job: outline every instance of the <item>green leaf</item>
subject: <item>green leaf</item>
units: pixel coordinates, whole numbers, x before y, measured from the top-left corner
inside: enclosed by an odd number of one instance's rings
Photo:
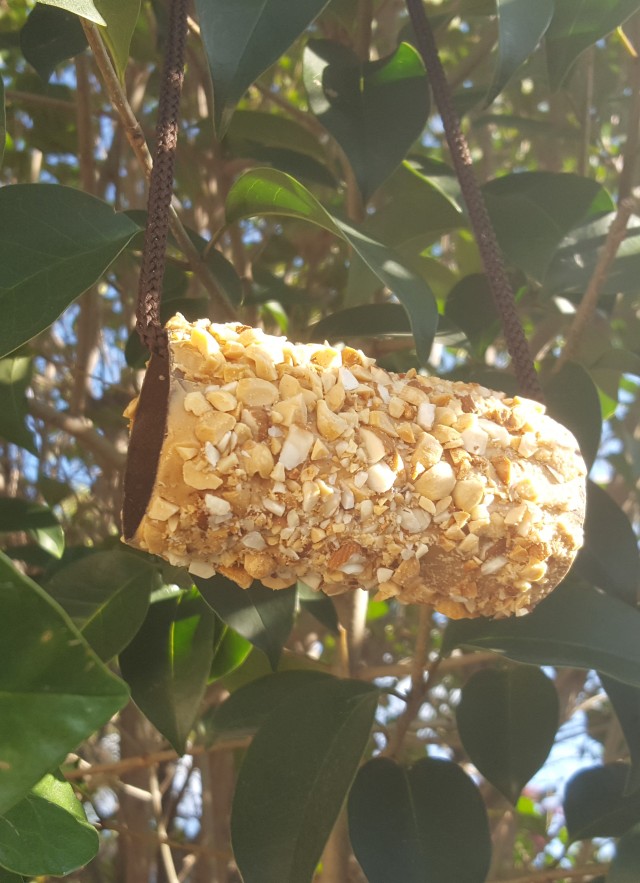
[[[21,875],[16,875],[9,871],[1,867],[0,868],[0,883],[24,883],[25,878]]]
[[[31,453],[36,454],[36,450],[33,434],[26,424],[26,417],[28,413],[26,391],[30,384],[32,373],[32,359],[23,355],[13,358],[0,359],[0,436],[6,441],[21,446]]]
[[[323,165],[327,163],[327,155],[319,140],[307,129],[294,120],[281,114],[250,110],[237,110],[232,117],[225,138],[225,143],[231,146],[232,150],[237,153],[244,144],[253,144],[268,148],[280,150],[295,148],[296,152],[310,158]]]
[[[378,692],[373,686],[356,681],[320,678],[290,693],[263,723],[247,752],[239,773],[231,817],[231,834],[235,858],[245,883],[311,883],[317,863],[351,784],[368,740],[377,704]]]
[[[447,296],[445,303],[445,317],[462,330],[479,355],[483,356],[486,349],[501,331],[501,324],[487,277],[483,274],[475,273],[465,277],[455,284]]]
[[[335,634],[339,634],[339,622],[336,610],[331,598],[322,593],[312,589],[304,583],[299,581],[298,584],[298,601],[301,607],[309,613],[319,622],[329,630]]]
[[[618,842],[616,848],[616,854],[610,866],[607,878],[607,883],[635,883],[640,877],[640,825],[634,825]]]
[[[422,173],[412,162],[403,162],[381,187],[376,199],[376,211],[364,221],[363,230],[374,239],[378,239],[393,247],[413,245],[416,252],[420,252],[447,232],[467,225],[465,218],[457,204],[439,185],[438,178],[431,178]]]
[[[20,44],[23,55],[44,81],[48,81],[56,66],[60,63],[78,55],[86,49],[88,44],[81,24],[77,16],[62,9],[38,5],[34,7],[20,33]]]
[[[640,692],[638,688],[627,685],[599,673],[600,680],[608,696],[617,717],[626,740],[631,761],[631,765],[624,792],[625,796],[637,792],[640,787]]]
[[[0,813],[6,812],[50,769],[63,761],[67,754],[108,720],[129,699],[126,686],[106,669],[75,628],[65,613],[31,580],[17,571],[6,557],[0,553],[0,738],[1,751],[0,778]]]
[[[100,25],[106,26],[106,22],[98,8],[100,0],[37,0],[42,4],[66,10],[78,16],[83,17]],[[107,2],[117,2],[117,0],[105,0]]]
[[[276,709],[279,704],[287,699],[293,691],[309,686],[313,687],[318,678],[326,678],[331,676],[320,672],[292,670],[270,674],[252,681],[234,692],[220,705],[212,709],[203,716],[202,722],[205,727],[208,741],[212,742],[221,735],[230,736],[253,734]]]
[[[457,764],[438,758],[423,758],[406,771],[389,758],[375,758],[360,769],[350,793],[348,807],[350,836],[355,854],[370,883],[389,883],[392,879],[408,883],[443,883],[448,880],[457,883],[484,883],[491,859],[491,843],[486,811],[477,787]]]
[[[579,771],[568,782],[565,789],[563,808],[569,836],[572,841],[597,837],[615,837],[620,836],[639,820],[640,814],[640,795],[637,791],[633,796],[623,796],[629,772],[629,765],[622,763],[612,763],[606,765],[593,767]]]
[[[215,127],[221,137],[227,129],[236,104],[256,79],[279,58],[320,13],[327,4],[327,0],[298,0],[294,5],[285,0],[245,0],[241,5],[234,0],[196,0],[196,9],[214,86]]]
[[[486,105],[491,104],[504,88],[513,75],[534,51],[551,22],[554,10],[555,0],[537,0],[533,3],[528,0],[497,0],[497,10],[499,34],[498,60],[493,80],[486,99]]]
[[[243,664],[253,649],[251,643],[220,621],[219,623],[221,636],[214,646],[214,656],[208,679],[209,683],[224,677],[235,670]]]
[[[448,655],[455,647],[466,646],[495,651],[518,661],[540,665],[556,665],[599,670],[616,679],[640,687],[640,614],[619,600],[588,585],[568,578],[531,612],[525,617],[500,620],[462,620],[449,623],[443,639],[443,652]]]
[[[558,372],[553,374],[545,384],[544,391],[549,415],[567,427],[574,435],[578,441],[582,455],[590,468],[598,453],[602,428],[602,413],[598,392],[590,376],[580,364],[570,362],[564,364]]]
[[[339,340],[354,337],[376,337],[388,335],[411,335],[411,327],[406,310],[399,304],[385,303],[383,304],[365,304],[334,312],[320,320],[309,328],[310,338],[314,340],[323,341],[327,339]]]
[[[592,275],[616,212],[610,212],[602,216],[581,225],[571,232],[562,242],[551,262],[544,281],[545,290],[551,294],[584,292]],[[626,233],[611,267],[600,287],[601,296],[623,293],[635,293],[637,289],[637,282],[640,271],[640,220],[632,215]]]
[[[549,79],[552,90],[559,88],[581,53],[614,30],[638,9],[637,0],[555,0],[555,12],[545,37]]]
[[[80,191],[58,185],[40,184],[17,184],[0,188],[0,310],[4,318],[0,328],[0,355],[6,355],[50,325],[73,300],[95,283],[138,231],[137,225],[123,214],[117,214],[104,202]]]
[[[4,85],[2,77],[0,75],[0,166],[2,163],[7,138],[6,119]]]
[[[94,858],[98,851],[99,839],[96,829],[87,822],[82,806],[75,796],[72,786],[62,778],[48,774],[34,787],[30,793],[0,818],[0,863],[11,871],[28,876],[45,875],[65,875],[85,865]]]
[[[508,261],[539,280],[543,278],[554,252],[571,229],[594,213],[613,210],[614,205],[605,190],[593,180],[575,175],[545,172],[525,172],[506,175],[484,184],[483,192],[499,243]]]
[[[281,652],[293,626],[296,604],[296,591],[295,586],[277,591],[267,588],[256,582],[248,589],[242,589],[235,583],[219,574],[209,579],[195,578],[195,582],[205,601],[224,622],[266,655],[273,670],[277,668]]]
[[[527,666],[510,667],[501,669],[485,669],[472,676],[463,687],[456,715],[458,729],[463,746],[479,772],[515,805],[522,789],[544,763],[553,745],[559,722],[558,698],[554,684],[540,669]]]
[[[133,640],[120,655],[119,660],[123,677],[130,686],[133,699],[146,716],[179,753],[183,751],[187,739],[193,727],[206,686],[213,659],[216,618],[198,594],[193,590],[188,592],[182,592],[151,604],[145,621]]]
[[[585,527],[585,543],[578,556],[576,563],[576,570],[586,579],[635,608],[638,601],[638,585],[640,577],[640,559],[636,537],[628,518],[607,492],[593,482],[587,481],[587,501]]]
[[[289,176],[270,169],[256,169],[245,173],[235,183],[229,192],[226,205],[227,219],[229,223],[257,215],[282,215],[308,221],[339,236],[346,241],[381,281],[401,302],[408,314],[415,340],[418,357],[423,365],[427,365],[432,341],[437,328],[438,319],[437,308],[433,294],[425,282],[402,263],[401,259],[390,249],[329,214],[306,188]]]
[[[64,533],[54,513],[47,507],[24,499],[0,497],[0,532],[27,531],[36,543],[53,557],[60,558],[64,550]]]
[[[362,63],[351,50],[341,44],[327,40],[310,40],[305,49],[303,76],[311,111],[343,149],[353,169],[363,199],[366,203],[378,187],[402,161],[426,124],[429,112],[429,91],[423,63],[417,50],[408,43],[402,43],[393,54],[377,61]]]
[[[144,621],[152,591],[158,587],[159,577],[156,568],[145,558],[122,551],[112,551],[90,554],[59,569],[45,585],[46,591],[63,607],[99,657],[105,661],[112,658],[128,645]]]

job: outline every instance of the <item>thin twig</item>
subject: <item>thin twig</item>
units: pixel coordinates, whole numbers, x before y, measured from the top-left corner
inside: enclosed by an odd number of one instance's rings
[[[570,360],[576,356],[584,333],[593,318],[604,283],[626,234],[629,220],[632,214],[640,211],[640,200],[630,196],[620,202],[616,215],[613,220],[584,295],[579,305],[567,334],[564,347],[554,367],[555,374]]]
[[[494,664],[499,658],[498,654],[490,651],[482,651],[457,655],[441,660],[438,666],[438,671],[442,675],[478,665]],[[406,661],[394,664],[374,666],[367,666],[357,670],[355,676],[361,679],[371,681],[376,679],[389,677],[398,678],[410,677],[413,663],[411,659]]]
[[[168,836],[163,816],[162,797],[157,775],[157,768],[154,766],[150,771],[149,777],[153,811],[158,835],[158,847],[167,880],[167,883],[180,883],[173,859],[171,847],[167,842]]]
[[[152,158],[142,129],[129,103],[127,96],[117,75],[99,32],[97,26],[87,20],[82,19],[83,26],[109,99],[119,117],[128,140],[147,178],[150,174],[152,166]],[[171,230],[180,248],[189,262],[192,270],[211,298],[217,310],[217,319],[221,321],[232,321],[237,318],[234,308],[224,293],[218,288],[217,283],[192,242],[174,207],[171,205],[169,222]]]
[[[165,843],[173,849],[187,852],[192,854],[209,855],[213,857],[227,859],[231,858],[230,854],[194,843],[188,842],[182,842],[168,837],[162,838],[152,831],[148,831],[144,833],[133,832],[126,826],[108,820],[97,823],[93,823],[98,830],[113,831],[131,839],[149,841],[155,844]]]
[[[81,780],[88,777],[102,776],[121,775],[135,769],[149,768],[156,764],[176,760],[181,756],[172,748],[156,752],[127,758],[109,763],[88,765],[73,769],[64,771],[65,778],[69,781]],[[209,746],[198,745],[185,752],[183,756],[197,756],[206,753],[239,749],[245,749],[252,740],[248,737],[216,742]]]
[[[429,654],[432,611],[430,607],[424,606],[419,609],[418,627],[414,654],[411,666],[411,689],[407,698],[407,703],[404,710],[397,720],[393,731],[383,755],[394,758],[398,755],[410,726],[417,716],[424,702],[427,691],[440,661],[439,655],[429,668],[426,679],[424,673]]]
[[[127,455],[120,451],[106,438],[95,429],[94,425],[88,418],[71,416],[67,412],[59,411],[39,399],[29,399],[28,404],[29,411],[33,416],[79,440],[97,459],[107,466],[121,471],[124,467]]]

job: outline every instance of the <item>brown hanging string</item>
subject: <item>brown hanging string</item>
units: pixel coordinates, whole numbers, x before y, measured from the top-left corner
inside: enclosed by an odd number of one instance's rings
[[[173,179],[179,124],[179,106],[182,87],[187,24],[187,0],[169,0],[169,17],[164,65],[160,89],[154,161],[150,177],[147,211],[147,222],[140,275],[136,316],[136,328],[142,343],[154,354],[166,359],[168,349],[167,335],[160,321],[160,304],[166,257],[166,248],[169,226],[169,211],[173,190]]]
[[[416,44],[425,64],[435,101],[442,119],[446,137],[490,287],[502,322],[508,350],[511,356],[521,393],[530,398],[543,402],[543,394],[520,319],[517,313],[515,299],[505,268],[502,256],[473,168],[470,152],[453,105],[451,94],[439,56],[432,29],[423,7],[423,0],[405,0],[416,37]]]

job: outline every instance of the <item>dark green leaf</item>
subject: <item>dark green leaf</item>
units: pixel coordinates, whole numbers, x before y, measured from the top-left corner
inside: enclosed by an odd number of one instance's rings
[[[0,554],[0,733],[3,763],[0,772],[0,812],[6,812],[50,769],[64,760],[67,754],[109,719],[128,700],[126,686],[105,668],[61,609],[31,580],[16,571],[8,559]]]
[[[151,592],[158,587],[159,579],[156,568],[146,559],[127,552],[113,551],[90,554],[59,569],[45,585],[47,592],[63,607],[100,658],[106,661],[119,653],[132,639],[144,621]]]
[[[234,854],[244,883],[311,883],[318,860],[352,782],[369,737],[379,692],[368,683],[319,677],[314,682],[291,692],[264,722],[247,752],[238,777],[231,819],[231,831]]]
[[[460,703],[456,710],[457,726],[464,747],[478,771],[515,805],[522,789],[544,763],[552,747],[559,722],[558,698],[554,684],[539,668],[521,666],[501,669],[485,669],[472,676],[462,689]]]
[[[564,239],[552,260],[545,277],[545,290],[552,294],[569,292],[581,294],[586,288],[591,277],[609,229],[616,213],[610,212],[575,229]],[[622,293],[635,293],[637,289],[637,282],[640,271],[640,219],[632,216],[628,229],[619,249],[615,260],[600,287],[601,296]]]
[[[327,40],[310,40],[305,50],[303,76],[311,111],[341,146],[350,162],[365,203],[380,185],[402,161],[426,124],[429,112],[429,92],[423,64],[416,48],[403,42],[393,54],[377,61],[362,64],[345,45]]]
[[[448,655],[456,646],[468,646],[496,651],[518,661],[542,665],[556,665],[599,670],[616,679],[640,687],[640,614],[619,600],[588,585],[571,579],[567,579],[531,613],[524,617],[500,620],[479,619],[450,622],[446,630],[443,642],[443,651]]]
[[[640,561],[636,536],[626,515],[607,493],[592,481],[587,482],[587,505],[585,525],[585,543],[576,560],[577,571],[586,579],[635,608],[638,601],[638,585],[640,577]]]
[[[50,325],[72,301],[98,280],[102,274],[138,231],[138,227],[124,215],[115,213],[106,203],[80,191],[58,185],[40,184],[18,184],[0,188],[0,309],[4,318],[0,328],[0,355],[6,355]]]
[[[599,677],[612,705],[626,740],[631,761],[631,766],[625,788],[625,796],[637,792],[640,787],[640,692],[638,688],[627,685],[599,673]]]
[[[216,641],[214,648],[214,656],[208,679],[210,682],[224,677],[243,664],[253,649],[251,643],[220,621],[221,633],[220,639]]]
[[[326,339],[334,340],[347,339],[351,337],[375,337],[389,335],[411,335],[411,326],[405,309],[400,304],[387,303],[383,304],[367,304],[333,312],[309,328],[311,339],[322,341]]]
[[[204,601],[193,591],[179,593],[150,605],[145,621],[133,640],[119,656],[122,676],[130,686],[133,699],[146,716],[179,753],[183,751],[187,739],[197,716],[213,660],[216,619]]]
[[[487,278],[484,274],[472,274],[459,281],[448,294],[445,303],[445,316],[464,332],[471,344],[482,354],[500,332],[501,324]]]
[[[591,378],[584,368],[576,363],[569,362],[564,364],[558,372],[553,374],[545,384],[544,389],[548,412],[552,417],[567,427],[574,435],[578,441],[582,455],[590,468],[598,453],[602,426],[602,415],[600,401],[597,390]]]
[[[570,779],[565,788],[563,808],[570,840],[590,839],[594,837],[619,837],[640,819],[640,793],[624,797],[624,792],[629,773],[629,765],[622,763],[614,763],[581,770]]]
[[[635,825],[618,841],[616,848],[616,854],[610,866],[607,878],[607,883],[636,883],[640,876],[640,825]]]
[[[286,0],[246,0],[240,5],[234,0],[218,0],[214,3],[204,0],[195,0],[203,40],[214,85],[215,126],[221,136],[227,129],[236,104],[255,80],[280,57],[327,5],[327,0],[300,0],[292,5]]]
[[[377,276],[397,297],[407,311],[416,343],[417,354],[422,364],[428,364],[429,355],[438,320],[437,308],[433,294],[426,283],[402,263],[401,259],[390,249],[329,214],[308,190],[288,175],[269,169],[258,169],[247,172],[238,179],[229,192],[226,205],[227,219],[231,222],[257,215],[282,215],[309,221],[343,238]]]
[[[25,423],[28,411],[25,393],[31,382],[32,366],[31,358],[23,356],[12,358],[0,359],[0,435],[5,441],[19,445],[35,455],[36,449],[32,433]]]
[[[298,582],[298,599],[300,606],[313,616],[314,618],[332,632],[337,635],[339,631],[339,622],[336,610],[331,598],[318,591],[315,591],[302,582]]]
[[[492,84],[487,95],[486,104],[491,104],[514,74],[534,51],[548,27],[553,15],[555,0],[537,0],[533,3],[528,0],[497,0],[497,8],[499,35],[498,60]]]
[[[411,162],[404,162],[381,187],[376,199],[376,211],[366,219],[362,229],[372,238],[380,240],[393,247],[413,245],[416,253],[421,251],[449,231],[467,225],[464,216],[456,203],[441,186],[438,177],[429,178]]]
[[[613,204],[607,193],[593,180],[575,175],[544,172],[526,172],[505,175],[484,185],[483,190],[488,210],[500,244],[508,261],[537,279],[542,280],[554,253],[568,232],[591,214],[612,210]]]
[[[27,531],[37,544],[52,556],[60,558],[64,550],[64,533],[54,513],[46,507],[20,498],[0,498],[0,532]]]
[[[88,863],[97,854],[99,842],[97,831],[87,821],[81,804],[75,796],[72,786],[62,779],[49,774],[42,779],[25,798],[11,808],[4,816],[0,816],[0,863],[11,871],[28,876],[45,875],[66,875]]]
[[[83,52],[88,44],[78,16],[59,8],[48,7],[38,4],[33,8],[20,34],[20,45],[24,56],[43,80],[48,81],[57,65]]]
[[[26,879],[21,875],[16,875],[9,871],[1,867],[0,868],[0,883],[22,883]]]
[[[232,693],[227,700],[204,715],[202,722],[206,729],[208,740],[213,741],[223,734],[227,737],[231,735],[239,736],[254,733],[271,714],[275,712],[279,704],[287,699],[294,690],[313,686],[319,678],[325,678],[330,676],[321,672],[292,670],[271,674],[254,680]]]
[[[484,883],[491,859],[491,843],[486,811],[477,787],[458,765],[444,759],[428,758],[420,760],[407,771],[388,758],[375,758],[360,769],[350,793],[348,807],[350,836],[355,854],[370,883],[388,883],[393,880],[409,883],[443,883],[448,880],[457,883]]]
[[[252,110],[238,110],[233,115],[224,141],[236,152],[242,149],[242,145],[259,145],[263,147],[281,150],[286,149],[294,149],[298,153],[306,156],[320,164],[326,164],[327,158],[325,151],[318,139],[307,129],[291,118],[278,114]]]
[[[621,24],[638,9],[637,0],[555,0],[555,12],[545,38],[550,85],[553,90],[558,89],[578,57],[583,51],[608,34]]]
[[[263,652],[268,658],[273,670],[277,668],[281,652],[293,625],[296,603],[296,587],[276,591],[267,588],[256,582],[248,589],[242,589],[235,583],[219,574],[209,579],[195,578],[196,584],[205,601],[225,623]]]

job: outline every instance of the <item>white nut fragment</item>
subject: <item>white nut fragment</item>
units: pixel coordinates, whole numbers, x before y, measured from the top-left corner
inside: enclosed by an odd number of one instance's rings
[[[199,560],[191,560],[188,569],[189,573],[193,575],[204,579],[208,579],[215,575],[215,569],[210,563]]]
[[[182,469],[183,479],[186,485],[195,489],[201,490],[210,489],[214,490],[220,487],[222,483],[222,479],[212,471],[206,470],[197,464],[192,459],[184,462]]]
[[[232,512],[231,504],[226,500],[220,497],[210,494],[205,494],[205,506],[210,514],[219,518],[225,518],[230,516]]]
[[[435,404],[428,402],[421,402],[418,407],[416,421],[421,428],[427,431],[431,430],[433,426],[435,418],[436,408]]]
[[[481,456],[485,454],[489,436],[482,428],[469,428],[461,433],[464,449],[470,453]]]
[[[400,516],[400,525],[409,533],[419,533],[425,530],[429,525],[431,521],[431,515],[420,508],[411,510],[404,510]]]
[[[496,556],[496,557],[487,559],[480,567],[480,573],[485,576],[496,574],[498,572],[508,563],[508,559],[503,556]]]
[[[368,468],[367,474],[367,484],[375,493],[385,493],[392,488],[396,480],[396,473],[385,463],[377,463]]]
[[[383,442],[375,432],[361,427],[359,430],[360,437],[369,463],[372,464],[379,462],[385,455],[385,448]]]
[[[290,428],[282,447],[279,458],[279,463],[283,465],[285,469],[290,470],[295,468],[305,461],[315,441],[315,437],[312,433],[293,424]]]
[[[238,403],[234,396],[230,392],[223,390],[213,390],[205,393],[206,400],[216,409],[223,412],[234,411]]]
[[[184,406],[185,410],[194,414],[197,416],[201,416],[210,410],[210,406],[202,392],[196,391],[186,394],[184,401]]]
[[[344,367],[339,367],[338,374],[339,378],[345,390],[350,391],[357,389],[360,384],[358,380],[348,368]]]
[[[263,551],[266,547],[266,543],[262,535],[256,531],[251,531],[242,538],[242,544],[246,547],[255,551]]]
[[[453,469],[449,463],[445,461],[441,461],[425,471],[415,482],[415,487],[417,492],[422,495],[433,501],[438,501],[451,494],[456,484],[456,477]]]
[[[279,517],[281,517],[286,512],[286,507],[284,503],[274,500],[270,498],[264,498],[262,502],[265,509]]]

